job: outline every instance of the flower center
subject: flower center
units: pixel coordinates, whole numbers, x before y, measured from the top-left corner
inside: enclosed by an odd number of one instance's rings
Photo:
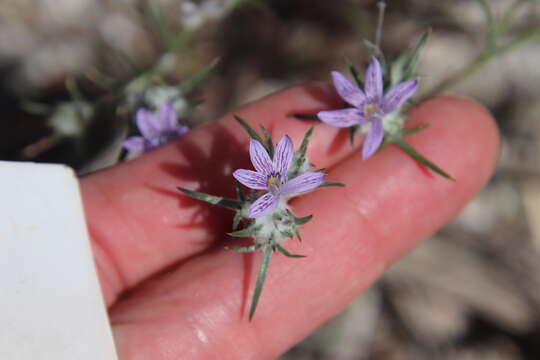
[[[268,176],[267,185],[270,192],[276,195],[279,194],[280,189],[282,184],[281,183],[281,179],[277,176],[273,175],[269,177]]]
[[[371,121],[375,119],[376,118],[380,118],[384,115],[382,111],[377,104],[372,103],[364,106],[364,116],[366,120]]]

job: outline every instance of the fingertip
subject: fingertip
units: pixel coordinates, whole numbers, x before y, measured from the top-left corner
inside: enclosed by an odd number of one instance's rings
[[[431,99],[415,107],[410,114],[410,127],[429,123],[429,128],[403,139],[419,153],[451,175],[454,181],[446,179],[427,168],[396,146],[391,146],[376,154],[368,160],[362,161],[358,156],[352,155],[330,171],[330,181],[339,181],[348,185],[342,192],[342,197],[348,200],[341,207],[347,206],[347,212],[362,215],[362,220],[370,225],[379,238],[385,239],[380,248],[372,250],[383,252],[381,257],[388,265],[404,254],[419,242],[452,219],[481,189],[492,175],[499,155],[499,134],[493,118],[483,106],[469,99],[445,96]],[[330,196],[321,193],[319,197]]]
[[[335,107],[339,107],[341,104],[340,99],[333,86],[325,82],[314,81],[293,86],[267,96],[254,102],[244,105],[238,110],[246,120],[259,121],[264,122],[265,118],[270,115],[274,118],[284,119],[291,115],[302,113],[310,114],[320,110]],[[294,122],[299,120],[289,120]]]
[[[493,117],[483,105],[471,99],[459,96],[437,96],[426,101],[415,107],[411,112],[411,126],[416,126],[420,124],[429,124],[428,129],[417,134],[407,137],[407,141],[423,154],[427,154],[452,175],[455,180],[459,182],[475,180],[479,186],[483,185],[492,174],[499,156],[500,148],[500,139],[499,132]],[[432,139],[426,141],[426,137]]]

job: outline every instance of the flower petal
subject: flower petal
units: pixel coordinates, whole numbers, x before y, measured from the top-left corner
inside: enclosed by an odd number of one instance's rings
[[[377,151],[381,144],[383,140],[384,136],[384,131],[383,124],[381,119],[374,119],[371,123],[371,129],[368,134],[364,142],[362,152],[362,156],[364,160],[371,156]]]
[[[340,97],[348,103],[356,107],[361,107],[366,100],[366,97],[362,90],[342,74],[337,71],[332,71],[333,84]]]
[[[275,170],[279,173],[281,177],[285,177],[288,171],[292,161],[294,153],[294,149],[292,139],[286,134],[279,142],[276,147],[273,162],[273,166]]]
[[[281,195],[294,195],[312,190],[316,188],[322,184],[326,178],[326,174],[319,172],[307,172],[300,175],[284,184],[281,190]]]
[[[146,149],[146,145],[145,147],[146,139],[141,136],[133,136],[128,138],[122,142],[122,146],[129,152],[138,153],[144,152]]]
[[[159,128],[163,131],[175,129],[177,126],[177,115],[176,110],[171,102],[167,102],[160,108],[159,115]]]
[[[237,180],[242,184],[252,189],[259,190],[268,190],[267,183],[267,176],[255,171],[247,170],[243,169],[239,169],[234,171],[232,175]]]
[[[269,156],[266,149],[264,147],[259,141],[252,139],[251,138],[249,150],[251,161],[256,170],[261,173],[265,175],[270,175],[274,170],[272,161]]]
[[[279,200],[279,196],[277,196],[270,192],[268,192],[255,201],[250,207],[248,216],[251,218],[258,218],[269,214],[275,209],[278,204]]]
[[[400,107],[407,100],[414,95],[418,88],[418,80],[411,80],[400,83],[390,89],[384,97],[384,101],[383,105],[385,113],[389,113],[394,111]]]
[[[150,140],[145,140],[145,152],[147,152],[158,148],[164,144],[161,142],[159,136],[158,138],[154,138]]]
[[[187,126],[183,125],[179,125],[178,127],[177,125],[174,131],[177,137],[183,136],[184,135],[190,131],[190,128]]]
[[[376,57],[373,57],[372,61],[369,66],[366,72],[365,77],[365,91],[368,101],[376,103],[382,99],[383,91],[383,78],[382,69],[380,64]]]
[[[156,137],[160,135],[159,121],[156,116],[153,112],[147,109],[142,108],[137,111],[136,116],[136,120],[137,126],[141,134],[147,139],[151,139]]]
[[[367,122],[363,117],[361,111],[355,108],[348,108],[344,109],[325,111],[320,111],[317,115],[320,120],[332,126],[344,128],[354,126],[363,123]]]

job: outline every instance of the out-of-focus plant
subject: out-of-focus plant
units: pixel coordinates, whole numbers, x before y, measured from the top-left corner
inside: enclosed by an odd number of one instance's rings
[[[535,41],[540,41],[540,28],[536,26],[517,29],[516,31],[512,28],[516,26],[515,19],[518,11],[526,6],[533,6],[536,0],[516,0],[504,11],[498,15],[493,9],[490,0],[475,0],[482,9],[485,18],[486,26],[486,37],[484,49],[468,64],[464,68],[460,69],[443,80],[429,92],[428,96],[446,91],[478,71],[492,61],[503,55]]]
[[[161,109],[167,104],[171,105],[178,117],[186,117],[202,102],[189,96],[210,76],[218,63],[217,58],[182,81],[177,82],[175,71],[180,60],[200,56],[195,54],[191,40],[191,31],[176,24],[170,12],[165,11],[163,7],[151,1],[142,1],[139,11],[149,33],[149,37],[156,51],[156,56],[149,66],[138,65],[124,54],[118,54],[130,64],[131,74],[125,79],[116,79],[99,71],[96,67],[86,74],[88,79],[97,84],[103,92],[96,98],[85,97],[79,89],[75,80],[70,78],[65,83],[71,99],[53,105],[49,105],[26,101],[22,104],[24,109],[33,114],[45,117],[47,126],[51,129],[51,134],[27,146],[21,153],[21,159],[34,159],[67,139],[71,140],[82,154],[87,143],[85,138],[99,116],[116,116],[124,125],[111,130],[116,131],[127,128],[127,136],[140,135],[135,123],[137,110],[143,108],[153,112]],[[126,157],[126,151],[121,152],[120,160]]]

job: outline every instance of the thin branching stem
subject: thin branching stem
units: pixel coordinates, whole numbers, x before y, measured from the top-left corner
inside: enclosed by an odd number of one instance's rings
[[[497,20],[495,17],[488,0],[477,0],[481,7],[485,15],[487,24],[487,34],[488,50],[492,50],[497,48],[498,33],[497,28]]]
[[[502,16],[498,27],[498,36],[502,36],[508,31],[509,25],[511,21],[514,17],[519,9],[522,5],[526,4],[526,1],[522,0],[515,0],[509,7]]]
[[[432,96],[432,95],[444,92],[453,87],[458,83],[475,73],[481,69],[496,58],[510,52],[531,42],[540,40],[540,29],[536,29],[517,36],[505,45],[493,50],[489,50],[481,54],[474,59],[466,66],[439,83],[439,85],[432,89],[426,97]]]
[[[382,0],[377,3],[378,10],[377,29],[376,27],[375,42],[376,48],[380,51],[381,47],[381,43],[383,30],[384,22],[384,16],[385,12],[386,4],[384,0]]]

